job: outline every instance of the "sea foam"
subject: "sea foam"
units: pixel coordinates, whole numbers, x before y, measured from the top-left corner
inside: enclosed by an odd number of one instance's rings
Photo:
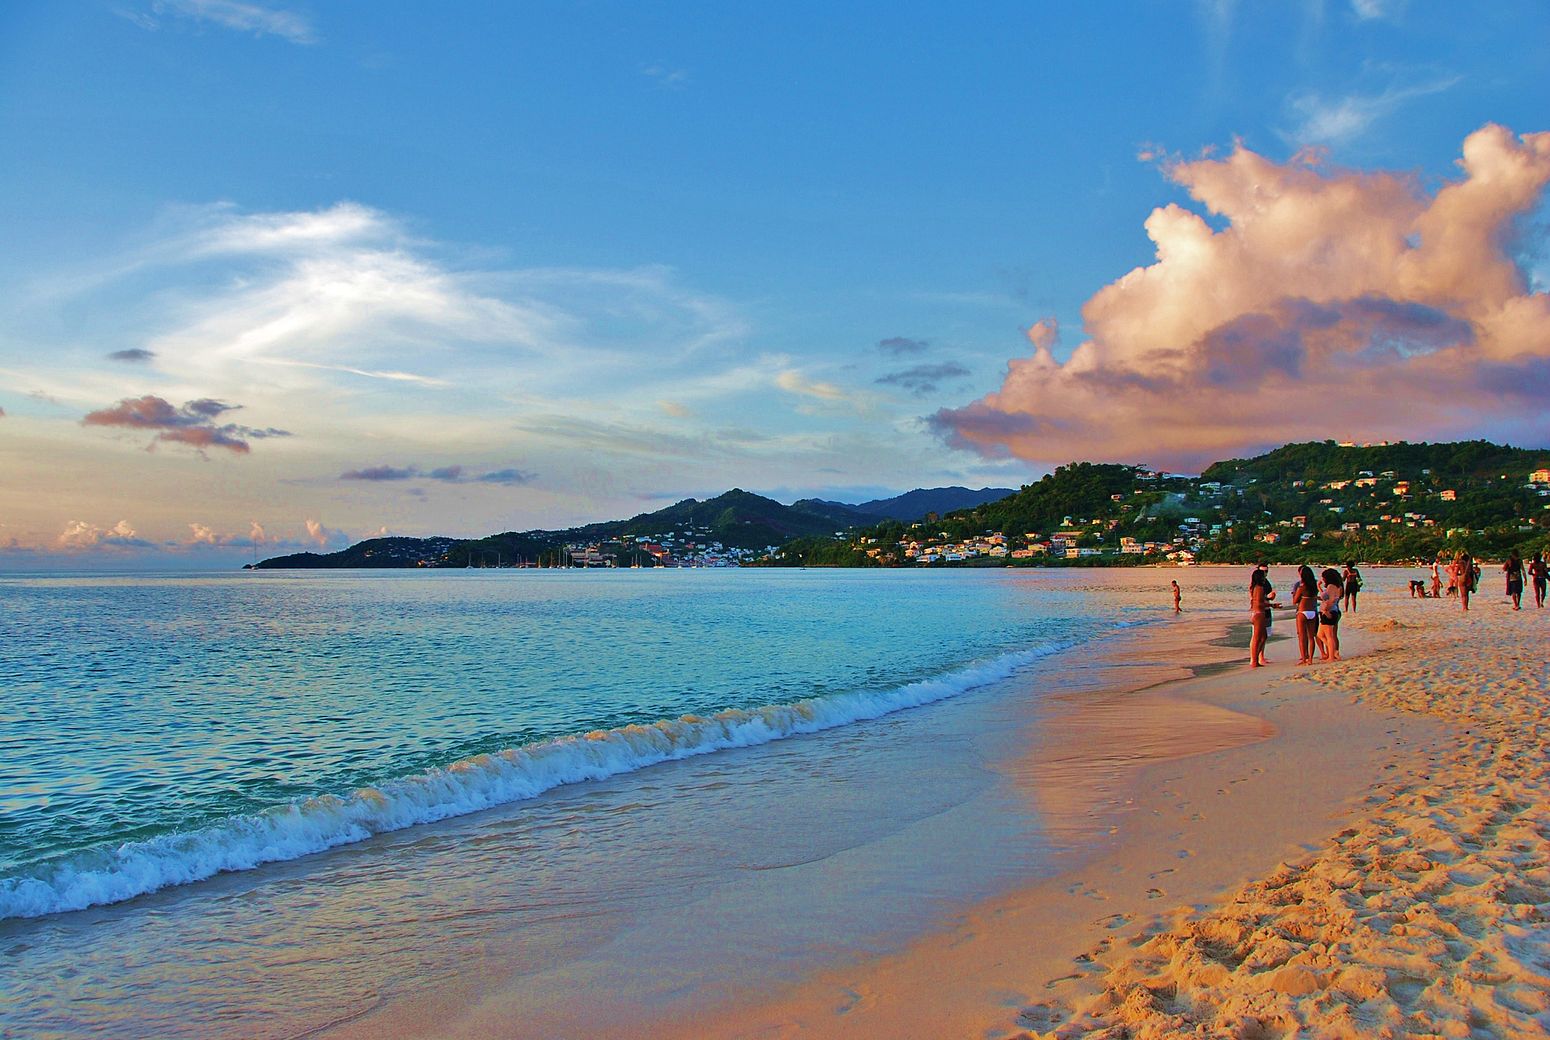
[[[267,863],[290,860],[385,833],[528,799],[556,787],[629,773],[658,763],[812,733],[939,701],[1005,679],[1018,669],[1069,646],[1061,642],[1020,650],[943,675],[883,691],[856,691],[745,710],[737,709],[566,736],[473,757],[339,796],[326,793],[253,814],[233,816],[200,828],[87,851],[32,865],[23,874],[0,878],[0,919],[41,916],[123,901],[164,888],[198,881],[222,872],[246,870]]]

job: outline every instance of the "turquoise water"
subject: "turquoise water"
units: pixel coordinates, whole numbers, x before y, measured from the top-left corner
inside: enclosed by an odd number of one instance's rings
[[[38,916],[103,904],[527,798],[554,787],[628,773],[659,762],[856,723],[956,695],[1142,615],[1066,582],[1007,572],[739,571],[529,571],[434,573],[245,573],[202,576],[0,578],[0,615],[8,620],[0,667],[0,918]]]

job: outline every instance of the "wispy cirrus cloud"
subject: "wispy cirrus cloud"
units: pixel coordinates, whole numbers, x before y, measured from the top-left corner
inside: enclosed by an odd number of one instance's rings
[[[207,448],[222,448],[237,454],[250,453],[249,440],[289,436],[287,431],[273,428],[261,429],[228,422],[216,422],[221,416],[242,407],[207,398],[190,401],[179,407],[156,395],[146,395],[139,398],[125,398],[116,405],[89,413],[81,420],[83,425],[158,431],[150,446],[160,442],[182,444],[200,450]]]
[[[681,89],[689,83],[689,74],[686,69],[673,67],[662,63],[653,63],[641,67],[641,74],[651,80],[660,87],[670,89]]]
[[[342,480],[373,482],[393,482],[424,479],[447,483],[470,484],[520,485],[531,482],[537,475],[512,467],[480,472],[463,465],[450,465],[424,470],[416,466],[401,466],[379,465],[342,472],[338,478]]]
[[[141,27],[152,30],[159,28],[164,18],[169,17],[262,36],[274,36],[296,44],[309,45],[319,42],[319,36],[310,18],[299,12],[244,0],[153,0],[149,7],[126,9],[123,14]]]
[[[1236,453],[1315,436],[1366,439],[1464,435],[1544,440],[1539,386],[1550,373],[1550,296],[1532,288],[1510,247],[1514,228],[1539,204],[1550,181],[1550,131],[1519,136],[1490,124],[1465,138],[1460,178],[1431,193],[1406,174],[1323,169],[1306,154],[1280,164],[1240,147],[1227,157],[1170,164],[1167,175],[1226,225],[1220,229],[1176,203],[1155,209],[1144,225],[1158,252],[1155,264],[1131,271],[1093,295],[1081,311],[1088,338],[1063,363],[1053,357],[1054,328],[1040,322],[1032,356],[1012,359],[1001,388],[964,407],[939,411],[932,421],[951,444],[1046,463],[1078,458],[1142,461],[1183,469]]]
[[[1370,131],[1375,124],[1412,100],[1447,91],[1460,82],[1459,76],[1445,76],[1403,86],[1394,84],[1376,93],[1353,93],[1340,96],[1330,96],[1310,91],[1299,92],[1288,99],[1287,110],[1297,122],[1282,134],[1283,138],[1299,145],[1326,145],[1347,143]]]

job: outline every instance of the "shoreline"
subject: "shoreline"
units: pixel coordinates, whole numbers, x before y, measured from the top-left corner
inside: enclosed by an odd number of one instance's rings
[[[1030,1028],[1054,1028],[1064,1008],[1089,1004],[1104,992],[1103,962],[1131,932],[1212,907],[1232,889],[1317,846],[1362,812],[1385,776],[1412,766],[1446,737],[1443,726],[1389,709],[1358,706],[1343,692],[1300,677],[1287,665],[1256,673],[1233,664],[1240,659],[1219,639],[1186,650],[1174,674],[1097,694],[1061,694],[1021,778],[1057,831],[1067,827],[1073,848],[1091,840],[1090,851],[1067,856],[1055,874],[968,909],[945,930],[922,938],[898,954],[819,973],[755,1007],[734,1007],[617,1036],[742,1037],[1025,1036]],[[1379,651],[1368,635],[1349,641],[1352,662]],[[1108,754],[1111,746],[1138,748],[1134,754]]]

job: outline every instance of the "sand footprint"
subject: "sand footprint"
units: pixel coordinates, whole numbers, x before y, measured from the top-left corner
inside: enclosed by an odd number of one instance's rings
[[[1066,1022],[1066,1013],[1059,1005],[1050,1003],[1038,1003],[1025,1008],[1019,1013],[1019,1024],[1037,1032],[1049,1032]]]

